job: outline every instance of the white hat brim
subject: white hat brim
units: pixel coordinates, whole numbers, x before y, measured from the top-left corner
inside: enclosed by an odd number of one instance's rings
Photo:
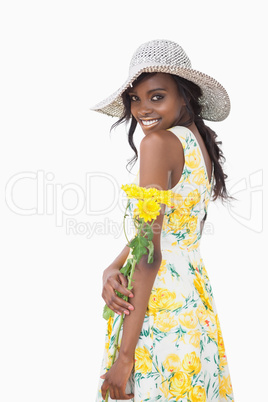
[[[107,115],[120,118],[124,112],[124,108],[122,99],[122,95],[129,86],[137,79],[139,75],[145,72],[162,72],[177,75],[190,81],[198,85],[201,89],[203,94],[200,100],[202,107],[201,117],[206,120],[211,121],[221,121],[227,118],[230,112],[230,99],[227,92],[223,86],[211,76],[190,68],[177,67],[173,68],[169,65],[166,66],[162,65],[154,65],[150,64],[150,65],[139,66],[139,69],[130,76],[128,78],[124,84],[115,92],[101,102],[90,108],[90,110],[96,111]]]

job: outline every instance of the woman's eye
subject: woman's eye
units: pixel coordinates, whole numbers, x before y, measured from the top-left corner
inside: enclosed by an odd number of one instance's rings
[[[152,100],[157,101],[163,99],[163,95],[154,95],[152,98]]]
[[[130,95],[130,100],[133,101],[137,101],[138,97],[135,95]]]

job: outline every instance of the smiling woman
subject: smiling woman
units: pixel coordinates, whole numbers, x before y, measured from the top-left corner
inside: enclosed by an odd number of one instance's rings
[[[103,298],[113,314],[108,320],[104,353],[96,402],[111,400],[141,402],[146,400],[192,402],[217,402],[234,401],[231,381],[222,334],[211,285],[200,250],[202,230],[213,190],[215,198],[229,199],[225,185],[226,176],[222,168],[223,154],[216,139],[217,135],[205,125],[203,119],[219,121],[227,117],[230,109],[230,102],[227,92],[216,80],[191,68],[190,60],[181,47],[176,43],[164,40],[156,40],[141,45],[132,58],[129,79],[120,89],[92,109],[119,118],[113,127],[123,122],[130,122],[128,134],[129,144],[135,152],[134,160],[138,155],[133,138],[138,123],[145,135],[140,144],[140,168],[135,182],[127,186],[129,198],[128,211],[131,218],[140,220],[154,210],[157,196],[161,206],[150,227],[152,233],[150,249],[151,264],[144,257],[137,263],[133,276],[133,288],[130,293],[127,281],[121,270],[130,265],[133,259],[129,252],[132,242],[128,243],[121,253],[103,273]],[[150,196],[150,205],[140,200],[147,191]],[[142,240],[146,243],[148,231],[144,231]],[[168,199],[160,198],[161,191],[168,195]],[[122,313],[124,317],[123,330],[120,326]],[[142,212],[138,209],[141,205],[148,210]]]
[[[181,95],[179,94],[173,79],[170,75],[162,73],[148,74],[128,92],[131,103],[131,113],[136,120],[145,128],[144,133],[146,134],[150,132],[155,128],[158,130],[162,129],[166,129],[180,124],[185,116],[185,102]]]

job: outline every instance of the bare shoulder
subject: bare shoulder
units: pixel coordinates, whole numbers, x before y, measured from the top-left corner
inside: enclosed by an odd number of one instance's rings
[[[175,135],[171,131],[165,130],[157,130],[159,131],[154,131],[144,136],[144,137],[141,142],[141,144],[153,143],[158,144],[156,143],[166,142],[167,139]]]
[[[177,136],[172,132],[168,130],[159,130],[148,134],[143,138],[140,144],[141,157],[147,157],[151,155],[160,160],[170,168],[170,169],[178,165],[178,162],[181,158],[183,162],[183,148],[181,143]]]
[[[140,144],[141,156],[143,155],[141,154],[152,153],[159,153],[163,152],[163,146],[165,146],[165,140],[166,130],[159,130],[159,131],[148,133],[142,140]]]

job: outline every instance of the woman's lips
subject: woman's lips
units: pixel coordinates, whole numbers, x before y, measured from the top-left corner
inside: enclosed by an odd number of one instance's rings
[[[141,122],[144,127],[150,128],[157,124],[160,120],[161,119],[148,119],[146,120],[140,119]]]

